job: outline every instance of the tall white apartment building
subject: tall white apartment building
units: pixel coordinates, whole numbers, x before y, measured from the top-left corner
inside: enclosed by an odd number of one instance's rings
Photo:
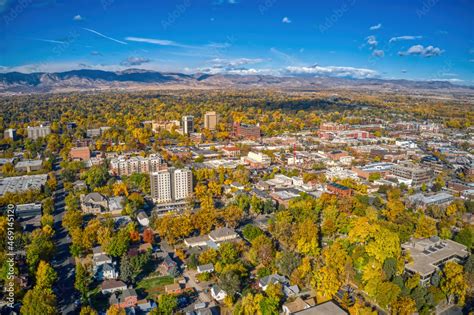
[[[192,174],[191,170],[187,169],[178,169],[173,172],[173,178],[174,180],[173,185],[174,197],[175,201],[183,200],[189,197],[192,193]]]
[[[150,181],[151,185],[151,193],[153,201],[157,203],[167,203],[172,201],[171,174],[169,170],[162,170],[160,171],[151,173]]]
[[[184,200],[192,195],[193,191],[192,182],[192,171],[188,169],[180,169],[171,168],[151,173],[150,178],[152,199],[156,203],[169,203]]]

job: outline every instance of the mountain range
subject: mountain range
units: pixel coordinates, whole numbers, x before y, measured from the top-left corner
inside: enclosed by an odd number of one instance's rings
[[[28,73],[12,72],[0,73],[0,94],[19,94],[79,91],[164,89],[191,88],[201,89],[234,88],[240,89],[251,88],[272,88],[286,90],[298,90],[307,91],[329,89],[346,89],[369,90],[387,92],[398,92],[403,91],[413,93],[444,94],[459,94],[472,96],[474,92],[474,87],[456,85],[446,81],[422,81],[400,80],[339,78],[331,77],[284,77],[265,75],[241,75],[197,73],[191,74],[165,72],[137,69],[129,69],[122,71],[109,71],[84,69],[64,72],[48,73],[44,72]]]

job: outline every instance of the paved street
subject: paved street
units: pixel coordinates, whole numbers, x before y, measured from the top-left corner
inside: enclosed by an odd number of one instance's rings
[[[59,171],[60,171],[59,161],[57,161],[54,166],[54,170],[58,179],[58,186],[55,194],[54,213],[54,228],[56,232],[54,238],[56,245],[57,251],[54,258],[55,262],[54,267],[58,274],[58,279],[55,288],[59,306],[62,314],[74,314],[75,307],[74,302],[77,298],[74,287],[74,273],[75,269],[74,262],[69,251],[70,239],[66,230],[62,226],[62,220],[65,210],[65,205],[64,200],[66,195],[63,184]]]

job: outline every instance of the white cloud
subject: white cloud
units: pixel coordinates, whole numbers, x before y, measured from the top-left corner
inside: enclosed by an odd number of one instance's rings
[[[377,30],[381,28],[382,28],[382,24],[380,23],[376,24],[378,25],[374,25],[369,28],[371,30]]]
[[[249,64],[254,64],[261,63],[265,61],[265,59],[257,58],[244,58],[228,59],[216,58],[210,61],[215,66],[219,66],[236,67]]]
[[[377,50],[377,49],[373,51],[372,55],[375,57],[383,57],[384,55],[384,51],[382,50]]]
[[[92,29],[86,28],[82,28],[85,30],[95,34],[99,36],[110,40],[124,45],[127,45],[127,43],[113,38],[105,35]]]
[[[375,36],[371,35],[366,38],[367,43],[371,48],[375,48],[378,44],[378,41],[377,41]]]
[[[285,16],[282,20],[282,23],[284,23],[288,24],[292,22],[289,18]]]
[[[68,42],[63,41],[47,39],[37,38],[31,38],[31,40],[40,41],[49,43],[58,44],[65,44]]]
[[[141,65],[147,63],[149,63],[151,60],[147,58],[141,57],[131,56],[121,62],[120,64],[124,66],[136,66]]]
[[[410,47],[407,51],[400,51],[398,54],[401,56],[406,56],[410,55],[426,57],[438,56],[442,54],[444,51],[437,47],[431,46],[432,45],[425,47],[422,45],[415,45]]]
[[[390,38],[389,43],[392,43],[398,41],[406,40],[410,40],[421,39],[422,37],[423,36],[418,36],[404,35],[406,36],[402,36],[394,37]]]
[[[342,77],[346,77],[362,79],[363,78],[374,78],[379,76],[378,72],[374,70],[362,68],[349,67],[339,66],[319,66],[314,66],[308,67],[290,66],[285,68],[286,72],[291,75],[310,75],[319,76]]]
[[[76,21],[83,21],[84,19],[81,15],[77,15],[73,17],[73,20]]]
[[[137,42],[141,42],[158,45],[163,46],[181,46],[181,45],[175,42],[170,40],[156,39],[149,38],[133,37],[126,37],[125,40],[130,41]]]

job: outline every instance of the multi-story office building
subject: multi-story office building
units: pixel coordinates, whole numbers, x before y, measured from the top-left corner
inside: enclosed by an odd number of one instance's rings
[[[178,131],[180,126],[180,121],[178,120],[173,120],[169,121],[162,121],[152,122],[152,131],[155,132],[155,133],[161,131],[159,130],[175,131],[175,130]]]
[[[261,131],[259,126],[249,125],[236,122],[234,122],[233,127],[233,136],[239,138],[243,138],[253,140],[259,140],[261,136]]]
[[[215,130],[217,128],[218,118],[217,114],[213,111],[214,112],[206,112],[204,116],[204,128],[211,130]]]
[[[127,176],[136,173],[147,173],[156,172],[163,169],[166,169],[167,167],[163,160],[161,156],[157,154],[153,154],[148,157],[136,156],[132,157],[128,157],[122,156],[115,158],[110,161],[110,170],[114,175],[123,176],[123,175]]]
[[[28,138],[35,140],[39,138],[48,136],[51,132],[50,126],[46,126],[40,125],[41,126],[33,127],[28,126],[27,130],[28,136]]]
[[[180,169],[171,168],[151,173],[150,178],[152,199],[156,203],[169,203],[182,201],[191,196],[193,191],[192,184],[192,172],[188,169]]]
[[[4,138],[8,138],[13,140],[14,141],[18,140],[17,139],[16,129],[6,129],[4,132]]]
[[[428,183],[432,180],[433,176],[433,172],[430,168],[418,166],[411,162],[407,161],[403,161],[396,165],[390,169],[390,173],[396,176],[406,179],[411,180],[411,186],[419,186],[424,183]]]
[[[183,116],[182,119],[182,128],[183,134],[184,134],[188,135],[194,131],[194,117],[192,116]]]

